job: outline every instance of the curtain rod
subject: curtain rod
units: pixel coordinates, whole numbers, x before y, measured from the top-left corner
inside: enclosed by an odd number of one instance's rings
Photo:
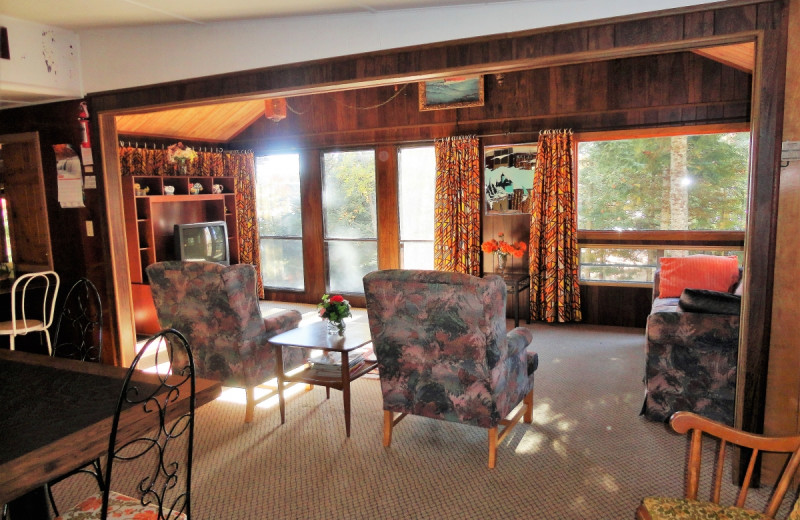
[[[194,147],[193,150],[200,152],[223,153],[253,153],[253,150],[226,150],[222,148],[216,148],[205,146],[200,147]],[[148,147],[154,150],[158,148],[158,144],[152,143],[148,146],[148,142],[142,142],[140,147],[139,141],[119,140],[119,146],[122,147],[139,148],[148,149]],[[168,147],[162,143],[160,146],[160,150],[164,150]]]

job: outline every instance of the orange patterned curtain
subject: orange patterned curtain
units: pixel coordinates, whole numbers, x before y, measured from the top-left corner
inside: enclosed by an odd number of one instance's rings
[[[473,136],[442,138],[435,141],[436,164],[435,219],[434,244],[434,266],[436,270],[466,273],[476,276],[480,275],[480,245],[481,215],[480,156],[479,139]]]
[[[235,176],[237,193],[236,206],[236,215],[239,243],[239,262],[255,265],[257,274],[259,297],[264,298],[264,291],[261,279],[259,239],[255,205],[255,177],[254,154],[249,152],[196,151],[198,158],[187,164],[185,175],[197,177],[204,176]],[[169,163],[166,149],[149,148],[145,145],[142,147],[120,146],[118,151],[121,175],[152,176],[180,175],[176,163]]]
[[[234,176],[236,184],[236,216],[238,232],[239,258],[240,263],[249,263],[256,267],[258,295],[260,299],[264,299],[264,291],[260,263],[260,241],[257,222],[256,205],[254,152],[243,152],[227,153],[223,154],[223,170]]]
[[[572,147],[572,130],[544,131],[539,137],[532,196],[530,243],[531,305],[531,319],[553,322],[581,321],[579,278],[579,251],[577,241],[577,214],[574,190]]]

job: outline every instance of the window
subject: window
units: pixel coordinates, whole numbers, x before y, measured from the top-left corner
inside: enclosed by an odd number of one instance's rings
[[[434,146],[401,148],[398,153],[400,244],[400,266],[404,269],[433,269],[434,261],[433,241],[434,237],[434,208],[436,168]]]
[[[324,234],[327,262],[327,284],[329,292],[342,293],[363,293],[363,276],[378,268],[377,247],[377,219],[375,165],[375,155],[373,149],[359,151],[333,152],[324,153],[322,161]]]
[[[581,280],[594,280],[644,282],[651,281],[660,256],[686,255],[689,250],[658,241],[674,231],[701,232],[704,243],[692,245],[692,253],[741,254],[740,250],[730,251],[731,246],[715,245],[716,236],[724,232],[744,232],[746,223],[749,147],[749,132],[738,132],[604,141],[587,141],[578,143],[578,226],[584,236],[592,234],[584,231],[616,231],[615,242],[623,247],[608,247],[598,238],[593,245],[582,239],[581,260]],[[632,239],[628,246],[624,245],[626,236]]]
[[[300,190],[300,174],[299,155],[295,154],[261,156],[256,158],[256,186],[258,223],[260,239],[261,269],[264,286],[283,289],[304,290],[304,274],[302,236],[302,224]]]

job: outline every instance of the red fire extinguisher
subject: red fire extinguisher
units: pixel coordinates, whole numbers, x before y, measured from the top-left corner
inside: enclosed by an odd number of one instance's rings
[[[81,148],[91,148],[89,125],[89,114],[86,102],[80,102],[80,109],[78,119],[81,126],[82,133],[82,137]]]

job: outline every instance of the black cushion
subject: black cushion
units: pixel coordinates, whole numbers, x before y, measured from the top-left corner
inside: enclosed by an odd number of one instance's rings
[[[740,315],[741,297],[730,293],[708,290],[686,288],[681,294],[678,304],[681,310],[688,312],[720,314],[731,315]]]

